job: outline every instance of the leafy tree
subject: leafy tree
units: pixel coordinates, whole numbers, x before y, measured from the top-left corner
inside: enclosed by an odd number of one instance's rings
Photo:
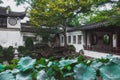
[[[36,28],[39,30],[36,31],[36,35],[37,35],[42,37],[42,41],[43,43],[47,43],[47,42],[52,40],[55,33],[56,34],[59,30],[56,28],[49,28],[51,27],[45,28],[38,28],[40,27]],[[53,36],[52,37],[52,35],[53,35]]]
[[[51,27],[59,26],[63,28],[63,32],[65,40],[64,43],[65,41],[65,46],[67,45],[66,36],[66,27],[67,27],[69,22],[79,13],[89,12],[91,8],[91,6],[96,5],[100,5],[105,3],[109,1],[110,3],[110,0],[14,0],[18,3],[17,4],[25,3],[26,2],[30,4],[31,6],[30,15],[30,19],[31,23],[35,26],[44,26],[42,25],[46,26]],[[77,22],[75,21],[74,21],[75,23]]]
[[[13,0],[17,3],[15,4],[18,5],[22,4],[27,3],[31,5],[32,5],[32,4],[34,0]]]
[[[110,3],[115,5],[111,7],[113,8],[109,10],[104,10],[100,11],[98,10],[94,12],[91,12],[93,13],[86,15],[90,17],[87,21],[86,19],[86,24],[96,23],[101,22],[105,22],[109,23],[105,26],[108,26],[112,24],[112,25],[116,25],[119,26],[120,25],[119,20],[120,22],[120,1],[115,1]],[[106,1],[106,3],[107,3],[107,2]],[[91,14],[92,14],[92,15],[91,16]],[[93,16],[93,14],[94,14],[94,15]]]
[[[30,17],[31,23],[35,26],[44,26],[42,25],[46,26],[51,27],[59,26],[63,28],[63,32],[65,40],[64,43],[65,41],[65,46],[67,45],[66,38],[66,28],[71,20],[74,18],[75,18],[76,15],[81,12],[85,12],[90,11],[92,5],[96,3],[97,2],[99,2],[99,0],[93,1],[95,0],[90,1],[92,0],[38,0],[34,1],[34,4],[30,12],[31,16]]]

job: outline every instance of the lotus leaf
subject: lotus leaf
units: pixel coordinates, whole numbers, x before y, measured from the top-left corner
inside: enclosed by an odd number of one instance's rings
[[[112,58],[111,62],[112,62],[119,65],[120,67],[120,58],[114,57],[116,58]]]
[[[38,72],[37,76],[37,80],[47,80],[48,78],[48,77],[45,71],[44,70],[40,70],[42,71]]]
[[[0,73],[0,80],[15,80],[14,76],[13,75],[10,71],[11,70],[7,70],[5,71]]]
[[[100,69],[100,74],[102,78],[102,80],[120,80],[120,73],[119,75],[120,70],[120,66],[119,66],[116,64],[111,62],[110,64],[102,66]]]
[[[32,74],[30,73],[25,73],[21,72],[16,75],[16,80],[32,80]]]
[[[60,69],[63,69],[64,67],[77,62],[77,59],[73,59],[69,60],[70,59],[66,60],[62,60],[59,62],[60,66],[59,64]]]
[[[44,68],[47,67],[41,64],[36,65],[38,66],[34,66],[38,69],[40,68]]]
[[[20,72],[21,71],[17,69],[13,69],[11,72],[12,74],[16,74]]]
[[[32,59],[31,57],[22,57],[18,63],[18,69],[21,71],[25,71],[29,69],[32,69],[36,61],[36,59]]]
[[[0,65],[0,71],[1,71],[5,70],[5,66],[1,64]]]
[[[75,80],[95,80],[96,76],[96,70],[94,68],[86,66],[85,64],[79,63],[81,64],[77,64],[74,68],[74,76]]]
[[[93,61],[91,65],[89,66],[92,67],[97,70],[104,64],[101,62]]]

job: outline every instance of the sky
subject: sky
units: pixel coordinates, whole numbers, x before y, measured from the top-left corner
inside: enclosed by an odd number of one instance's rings
[[[2,0],[3,2],[3,4],[0,4],[0,6],[4,6],[5,7],[10,6],[12,11],[22,12],[26,10],[25,9],[28,5],[27,4],[23,4],[19,6],[16,6],[16,2],[15,4],[14,0]]]

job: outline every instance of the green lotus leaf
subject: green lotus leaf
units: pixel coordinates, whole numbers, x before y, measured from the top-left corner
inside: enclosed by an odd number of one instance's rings
[[[90,66],[91,67],[97,70],[104,64],[101,62],[97,62],[95,59],[95,62],[94,60]]]
[[[21,71],[27,71],[25,70],[32,69],[33,68],[36,61],[36,59],[32,59],[31,57],[22,57],[18,63],[18,69]]]
[[[72,60],[66,59],[68,60],[62,60],[59,62],[60,66],[59,64],[60,69],[63,69],[64,67],[77,62],[77,59],[70,59]]]
[[[16,74],[20,72],[20,70],[18,69],[14,69],[10,72],[13,74]]]
[[[113,58],[113,54],[108,54],[110,55],[106,55],[106,58],[111,59]]]
[[[16,80],[32,80],[32,73],[27,72],[29,73],[27,73],[21,72],[16,75]]]
[[[5,66],[0,63],[0,71],[4,71],[5,70]]]
[[[34,66],[38,69],[40,68],[44,68],[47,67],[41,64],[36,65],[38,66]]]
[[[42,70],[38,72],[37,76],[37,80],[47,80],[48,78],[48,77],[45,71],[43,70]]]
[[[111,62],[112,62],[119,65],[120,67],[120,58],[115,57],[113,58],[112,58]]]
[[[0,80],[15,80],[15,79],[13,75],[10,70],[6,70],[6,71],[0,73]]]
[[[100,69],[100,74],[102,78],[102,80],[120,80],[120,73],[119,75],[120,70],[120,66],[112,62],[110,64],[102,66]]]
[[[74,79],[77,80],[95,80],[96,76],[96,70],[94,68],[86,66],[85,64],[79,63],[81,64],[77,64],[74,68]]]

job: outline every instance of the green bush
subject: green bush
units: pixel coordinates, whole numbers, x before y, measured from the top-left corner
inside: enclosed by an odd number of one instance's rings
[[[76,51],[76,49],[73,45],[69,45],[68,44],[67,49],[74,51]]]
[[[2,52],[3,52],[3,56],[5,57],[5,60],[9,60],[8,61],[12,59],[13,59],[14,55],[14,48],[11,46],[7,47],[9,48],[4,48]]]
[[[34,47],[32,38],[27,38],[25,41],[25,45],[26,49],[31,50],[33,50],[33,45]]]
[[[23,46],[19,46],[18,48],[18,52],[23,53],[21,52],[25,51],[25,47]]]
[[[29,56],[27,55],[31,56],[32,55],[32,51],[27,48],[23,46],[19,46],[18,48],[18,52],[19,52],[21,57],[24,56]]]
[[[3,49],[1,45],[0,48],[0,57],[3,57],[4,53],[3,55]]]

